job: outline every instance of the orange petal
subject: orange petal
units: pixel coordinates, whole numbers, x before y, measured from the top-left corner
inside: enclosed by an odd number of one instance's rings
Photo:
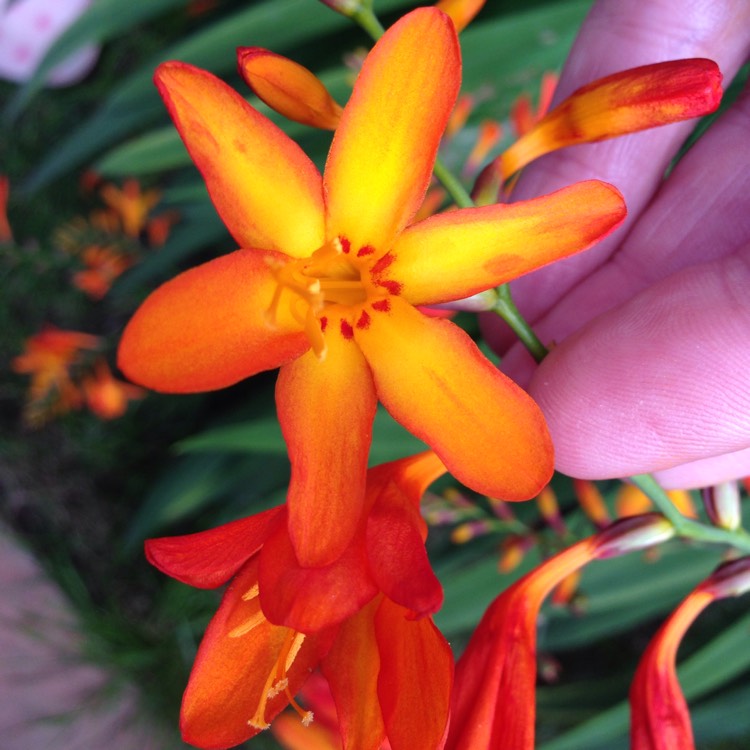
[[[402,285],[401,294],[413,304],[431,304],[464,298],[493,287],[552,262],[584,250],[614,230],[625,219],[626,209],[621,193],[608,184],[593,180],[578,183],[543,197],[511,204],[498,204],[447,212],[429,218],[408,228],[397,238],[393,250],[395,259],[388,270]]]
[[[382,599],[380,595],[359,613],[342,624],[330,650],[321,661],[321,670],[329,683],[336,705],[341,736],[345,748],[355,748],[359,750],[379,750],[385,737],[385,730],[377,690],[380,659],[375,633],[374,617]]]
[[[525,500],[537,494],[550,478],[553,466],[552,446],[543,417],[534,401],[487,360],[466,333],[448,321],[426,317],[397,297],[390,297],[391,311],[372,315],[368,329],[355,329],[354,334],[373,371],[378,396],[392,415],[414,434],[431,446],[456,478],[478,492],[509,500]]]
[[[715,62],[704,59],[689,59],[659,63],[626,70],[595,81],[577,90],[540,121],[501,156],[502,175],[505,180],[531,161],[547,153],[571,145],[597,141],[692,118],[713,112],[719,105],[721,98],[721,74]]]
[[[304,567],[299,564],[290,541],[287,527],[281,527],[267,540],[260,557],[259,579],[261,603],[265,614],[273,622],[307,633],[314,632],[339,623],[357,612],[379,592],[371,575],[364,540],[357,535],[352,543],[332,564],[316,567]]]
[[[453,25],[444,14],[432,8],[421,8],[406,15],[390,28],[367,56],[335,135],[325,171],[327,230],[329,236],[342,235],[356,247],[370,246],[385,254],[394,237],[417,211],[425,195],[441,136],[456,98],[460,81],[460,54]]]
[[[414,503],[394,481],[390,481],[380,491],[367,519],[367,551],[374,578],[380,589],[393,601],[411,611],[413,616],[420,617],[440,610],[443,599],[442,586],[433,571],[424,546],[425,530],[418,503]]]
[[[281,713],[273,722],[271,730],[281,747],[287,750],[342,750],[342,746],[337,734],[326,727],[319,724],[317,712],[313,710],[315,721],[310,726],[304,726],[297,714],[291,711]]]
[[[184,583],[200,588],[214,588],[227,582],[260,548],[278,523],[285,510],[282,506],[205,531],[187,535],[145,540],[145,551],[148,561],[164,573]]]
[[[238,58],[239,70],[244,79],[260,99],[273,109],[289,119],[304,124],[319,128],[335,130],[343,111],[342,107],[335,101],[322,82],[306,68],[287,58],[258,47],[238,48]]]
[[[311,352],[282,368],[277,383],[276,397],[278,414],[293,467],[288,496],[290,537],[300,564],[304,566],[328,565],[337,559],[349,545],[359,522],[364,500],[366,470],[374,416],[377,402],[370,372],[356,344],[333,331],[326,336],[327,354],[322,362]],[[329,327],[341,322],[329,318]]]
[[[704,608],[714,600],[715,596],[710,592],[697,589],[684,600],[650,642],[639,664],[630,692],[631,716],[631,747],[635,750],[668,750],[675,748],[690,750],[695,747],[688,708],[676,674],[676,655],[680,642],[688,628]]]
[[[589,537],[546,561],[505,590],[488,608],[456,666],[455,685],[451,708],[451,725],[446,750],[461,750],[475,747],[520,750],[534,750],[537,616],[543,600],[556,585],[596,557],[596,543]]]
[[[271,369],[302,354],[310,346],[300,324],[281,308],[273,326],[267,322],[265,312],[270,307],[276,283],[265,261],[266,256],[284,258],[279,254],[241,250],[218,258],[181,274],[161,286],[146,299],[125,328],[118,351],[118,366],[131,380],[158,391],[182,393],[212,390],[229,386],[260,371]]]
[[[408,619],[409,611],[384,598],[376,614],[375,629],[381,663],[378,679],[378,694],[388,737],[392,747],[414,750],[433,750],[441,747],[447,729],[453,673],[453,656],[449,645],[429,617],[416,621]]]
[[[324,243],[324,214],[320,174],[302,150],[278,128],[252,108],[239,94],[208,72],[180,62],[168,62],[159,66],[154,79],[194,162],[202,174],[217,211],[240,246],[279,250],[296,257],[304,257]]]
[[[284,651],[294,633],[290,629],[270,624],[261,612],[257,596],[253,595],[257,580],[257,561],[251,561],[241,571],[227,590],[216,614],[210,623],[199,648],[182,704],[181,725],[183,737],[189,744],[204,748],[223,748],[234,747],[257,733],[261,727],[256,724],[266,724],[290,702],[283,688],[273,697],[267,697],[269,690],[279,684],[275,676],[288,660]],[[321,653],[330,641],[324,643],[314,636],[307,636],[303,642],[286,673],[290,695],[295,694],[319,660]],[[248,722],[255,719],[255,726]]]
[[[435,6],[447,14],[453,21],[457,32],[461,32],[474,18],[484,6],[486,0],[439,0]]]

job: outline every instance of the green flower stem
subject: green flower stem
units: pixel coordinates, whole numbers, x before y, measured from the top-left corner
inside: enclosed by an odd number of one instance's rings
[[[370,7],[361,7],[352,13],[351,18],[365,31],[370,35],[373,40],[377,41],[385,32],[385,31],[379,20]]]
[[[512,299],[511,293],[508,284],[504,284],[496,288],[498,299],[493,311],[501,317],[512,329],[537,362],[541,362],[547,355],[548,351],[522,316]]]
[[[475,207],[475,204],[470,195],[456,176],[452,174],[439,157],[437,157],[433,169],[435,175],[445,188],[458,207],[463,208]]]
[[[630,480],[650,498],[654,505],[673,525],[678,536],[708,543],[728,545],[744,552],[750,552],[750,535],[743,528],[732,531],[701,523],[685,517],[679,511],[666,493],[650,474],[633,475]]]

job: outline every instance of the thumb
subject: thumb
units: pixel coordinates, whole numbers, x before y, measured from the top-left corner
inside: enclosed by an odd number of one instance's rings
[[[551,352],[533,376],[529,390],[545,413],[555,445],[557,468],[564,473],[583,478],[600,479],[657,471],[750,448],[750,246],[745,246],[743,254],[688,268],[648,288],[627,302],[598,317]]]

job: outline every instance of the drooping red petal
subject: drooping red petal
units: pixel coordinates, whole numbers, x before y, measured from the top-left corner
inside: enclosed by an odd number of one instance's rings
[[[322,362],[311,352],[282,368],[277,383],[276,399],[279,418],[292,462],[292,473],[288,496],[290,538],[302,566],[322,566],[335,561],[349,545],[359,523],[364,500],[367,460],[376,405],[375,393],[369,368],[354,341],[345,339],[338,331],[331,331],[326,337],[327,354]],[[330,320],[329,326],[338,325],[339,321]]]
[[[240,247],[278,250],[295,257],[306,257],[324,243],[324,212],[321,176],[313,164],[296,143],[265,117],[252,108],[238,93],[208,72],[181,62],[169,62],[158,66],[155,81],[190,155],[203,176],[214,205]]]
[[[500,166],[504,180],[533,160],[549,152],[571,145],[602,140],[707,114],[714,111],[721,101],[721,74],[715,62],[704,59],[688,59],[657,63],[630,69],[597,80],[580,88],[552,110],[500,157]]]
[[[450,646],[429,617],[416,621],[409,619],[409,611],[384,597],[375,616],[375,629],[381,664],[378,679],[378,694],[388,737],[392,750],[432,750],[442,748],[448,724],[451,690],[453,678],[453,658]]]
[[[536,495],[548,481],[553,469],[552,447],[542,414],[529,396],[496,369],[481,353],[466,333],[448,321],[426,317],[396,296],[389,298],[390,311],[373,314],[367,328],[355,329],[354,334],[372,369],[379,398],[391,414],[409,430],[433,448],[451,472],[461,481],[479,492],[506,500],[525,500]]]
[[[442,213],[410,226],[396,240],[392,252],[395,257],[388,270],[390,275],[402,285],[401,295],[413,304],[432,304],[464,298],[499,285],[535,269],[582,251],[606,236],[622,223],[626,215],[625,201],[615,188],[603,182],[592,180],[575,184],[546,196],[511,204],[497,204]]]
[[[278,687],[279,663],[283,667],[288,659],[286,652],[294,632],[287,628],[272,625],[264,618],[253,590],[257,582],[257,561],[250,561],[238,574],[228,589],[202,640],[183,699],[181,715],[181,728],[184,740],[190,744],[208,750],[222,750],[239,744],[257,733],[261,728],[248,723],[266,724],[290,702],[283,688],[274,697],[268,698],[268,691]],[[305,638],[285,675],[291,695],[297,692],[330,643],[331,634]]]
[[[156,289],[140,307],[125,328],[118,351],[118,366],[133,381],[158,391],[181,393],[206,391],[226,387],[263,370],[272,369],[300,355],[310,347],[299,323],[284,306],[280,306],[273,326],[267,321],[266,312],[271,305],[276,283],[264,258],[285,259],[282,254],[240,250],[215,259],[181,274]]]
[[[424,522],[417,507],[393,479],[379,492],[368,518],[366,535],[367,549],[373,576],[378,586],[390,599],[411,611],[416,618],[438,611],[443,601],[442,586],[432,570],[424,545]]]
[[[145,551],[148,561],[164,573],[184,583],[200,588],[214,588],[227,582],[262,546],[275,526],[284,523],[285,507],[276,507],[247,518],[237,520],[213,529],[188,535],[150,539],[145,542]]]
[[[331,564],[319,567],[302,567],[297,560],[286,527],[280,525],[267,541],[261,553],[259,573],[261,605],[268,619],[277,624],[282,624],[302,632],[311,633],[339,623],[357,612],[379,592],[370,574],[364,540],[356,536],[352,544]]]
[[[356,248],[369,246],[386,253],[392,240],[418,210],[430,180],[439,142],[457,95],[460,81],[460,55],[455,30],[449,18],[435,8],[420,8],[404,16],[389,29],[367,56],[335,135],[325,170],[327,229],[329,236],[343,235]]]
[[[350,750],[378,750],[385,737],[385,732],[378,694],[378,677],[381,662],[376,639],[374,618],[382,599],[380,595],[353,617],[342,623],[330,651],[321,659],[321,669],[329,684],[334,698],[339,719],[339,727],[344,747]]]
[[[558,583],[596,557],[596,543],[593,537],[582,541],[543,563],[503,592],[489,607],[457,664],[454,690],[451,705],[451,723],[446,750],[463,750],[467,748],[491,748],[495,750],[530,750],[534,749],[537,615],[543,600]]]
[[[681,640],[688,628],[704,608],[715,599],[713,593],[699,588],[688,596],[672,614],[652,639],[639,664],[630,692],[631,718],[631,750],[691,750],[695,747],[689,711],[676,674],[676,655]]]
[[[334,130],[337,126],[343,110],[333,98],[324,85],[312,72],[290,59],[258,47],[238,48],[238,64],[241,75],[257,95],[261,99],[273,109],[291,120],[319,128]]]

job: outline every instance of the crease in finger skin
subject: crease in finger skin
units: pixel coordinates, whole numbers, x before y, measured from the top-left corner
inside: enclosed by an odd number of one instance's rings
[[[581,30],[562,74],[556,97],[557,102],[580,86],[604,75],[635,66],[671,59],[701,56],[716,60],[728,82],[745,60],[750,42],[750,4],[745,0],[685,0],[678,3],[673,0],[601,0],[594,5]],[[693,120],[602,142],[571,147],[543,157],[525,170],[513,195],[514,200],[538,196],[579,180],[597,178],[616,185],[625,197],[629,212],[625,226],[588,252],[524,277],[512,283],[514,298],[527,320],[534,323],[579,281],[605,262],[627,235],[658,188],[667,165],[694,125]],[[509,345],[513,339],[507,332],[495,334],[501,350]]]
[[[695,489],[750,476],[750,447],[743,450],[711,457],[688,463],[656,473],[655,478],[664,489]]]
[[[550,353],[532,378],[529,389],[546,417],[555,447],[557,469],[580,478],[603,479],[664,470],[687,463],[747,449],[750,445],[750,303],[747,292],[750,287],[750,245],[739,254],[686,269],[653,286],[617,308],[597,318]]]

